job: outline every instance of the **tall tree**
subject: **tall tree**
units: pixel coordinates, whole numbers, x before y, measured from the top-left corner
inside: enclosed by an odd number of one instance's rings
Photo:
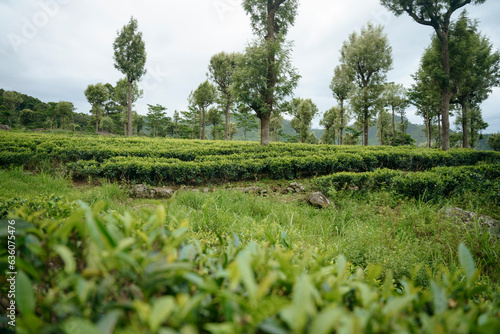
[[[323,116],[322,120],[320,121],[320,125],[324,126],[325,130],[323,134],[321,139],[323,144],[335,144],[336,136],[336,130],[340,116],[341,111],[339,107],[333,107],[326,111]],[[339,138],[339,143],[343,142]],[[339,135],[340,137],[340,126],[339,128]],[[342,134],[343,136],[343,131]]]
[[[414,0],[380,0],[381,4],[398,16],[405,12],[418,23],[423,25],[430,26],[433,28],[440,42],[440,49],[442,67],[444,74],[444,79],[440,84],[442,104],[441,108],[443,131],[443,137],[442,150],[450,150],[450,122],[449,117],[450,101],[453,95],[452,88],[450,84],[450,73],[449,32],[452,14],[456,11],[468,4],[472,4],[476,5],[484,3],[487,0],[436,0],[432,1]]]
[[[212,56],[209,66],[209,71],[210,77],[217,85],[222,97],[222,101],[224,105],[225,119],[225,131],[224,140],[230,140],[230,113],[231,107],[234,103],[234,99],[232,95],[231,88],[234,79],[234,75],[238,61],[238,57],[241,57],[241,54],[235,53],[228,54],[224,52]]]
[[[217,96],[216,92],[216,88],[207,80],[205,82],[201,83],[195,91],[190,94],[189,100],[191,105],[198,110],[199,114],[199,124],[200,126],[199,139],[203,140],[206,139],[206,116],[207,108],[215,102]]]
[[[343,143],[343,131],[347,124],[346,109],[345,104],[347,100],[348,100],[354,89],[352,74],[349,70],[349,68],[344,64],[337,66],[334,70],[334,75],[331,82],[330,87],[332,91],[334,96],[337,100],[340,106],[338,117],[339,119],[338,128],[339,126],[339,132],[340,145],[344,144]]]
[[[96,133],[99,132],[99,124],[101,119],[103,115],[104,107],[104,102],[109,99],[109,91],[102,83],[98,83],[94,85],[88,85],[88,86],[84,93],[86,97],[88,102],[92,105],[91,113],[93,114],[96,128],[95,127]]]
[[[432,137],[433,119],[441,114],[441,100],[439,88],[433,79],[432,76],[423,65],[422,61],[416,73],[411,75],[415,82],[408,92],[408,96],[409,102],[417,108],[416,114],[423,117],[426,129],[427,141],[427,147],[431,148]]]
[[[379,141],[380,145],[389,145],[395,142],[396,136],[391,129],[391,115],[385,110],[380,110],[377,121],[377,137]],[[394,121],[394,115],[393,117],[393,123]]]
[[[257,124],[255,115],[251,114],[251,109],[249,108],[245,105],[242,104],[237,107],[237,112],[235,115],[237,128],[239,128],[243,130],[244,138],[245,141],[247,141],[247,132],[258,128],[258,124]]]
[[[165,119],[166,114],[165,112],[166,108],[160,105],[159,104],[155,105],[148,104],[148,112],[146,116],[147,120],[149,121],[149,125],[153,130],[153,136],[156,137],[158,128],[161,126]]]
[[[235,92],[241,102],[245,103],[255,111],[257,116],[261,121],[261,145],[269,145],[270,137],[269,129],[271,117],[278,103],[284,98],[290,95],[297,84],[299,77],[290,62],[290,45],[285,43],[285,38],[289,27],[293,25],[297,12],[298,0],[243,0],[243,8],[250,17],[254,34],[258,36],[258,40],[247,48],[235,77]]]
[[[450,34],[450,53],[453,58],[450,65],[452,82],[456,90],[455,95],[450,102],[461,105],[461,118],[462,122],[461,127],[463,132],[462,147],[469,148],[469,120],[468,111],[472,108],[476,114],[480,109],[475,107],[487,99],[493,87],[500,85],[500,53],[492,51],[493,47],[487,38],[481,35],[478,30],[478,25],[477,21],[472,21],[468,19],[464,10],[457,22],[451,25]],[[474,147],[473,142],[470,146]]]
[[[132,132],[132,84],[137,81],[140,81],[141,77],[146,73],[145,65],[146,59],[145,43],[142,39],[142,33],[138,31],[138,25],[137,20],[132,17],[129,23],[122,28],[113,44],[115,65],[114,67],[126,75],[128,86],[128,135],[131,136]]]
[[[463,108],[456,118],[455,123],[462,133],[462,138],[467,137],[469,146],[467,147],[475,148],[475,147],[482,136],[481,132],[487,128],[490,125],[484,121],[482,117],[481,109],[477,106],[473,106],[464,115]],[[462,120],[464,117],[468,118],[467,121]],[[463,146],[465,141],[462,141],[462,147],[467,148]],[[465,124],[469,125],[465,128],[463,125]]]
[[[187,129],[186,134],[189,139],[193,139],[197,137],[199,138],[199,118],[200,112],[194,107],[192,99],[192,92],[188,100],[189,103],[187,111],[181,111],[183,118],[181,122]]]
[[[319,111],[316,105],[309,99],[294,98],[290,103],[290,107],[288,112],[293,118],[291,121],[291,125],[294,130],[299,134],[300,142],[304,144],[307,140],[310,130],[312,120]]]
[[[368,146],[368,130],[378,112],[381,108],[381,94],[383,91],[383,85],[386,78],[386,74],[392,67],[392,50],[387,37],[383,32],[383,26],[375,26],[371,23],[369,23],[361,29],[361,33],[353,32],[343,44],[341,51],[341,63],[345,65],[352,73],[356,87],[354,95],[351,99],[353,110],[357,113],[358,119],[363,124],[364,136],[364,145]]]
[[[124,128],[124,136],[127,136],[128,124],[129,124],[128,119],[128,82],[126,78],[124,78],[117,81],[116,85],[113,90],[113,100],[121,107],[124,117],[121,118]],[[139,88],[137,82],[133,82],[131,86],[131,100],[132,106],[137,100],[143,96],[143,90]]]
[[[495,133],[497,134],[491,134],[488,138],[487,142],[488,146],[494,150],[495,151],[500,151],[500,133]]]
[[[390,108],[392,112],[392,120],[393,138],[393,142],[396,140],[397,132],[396,133],[395,115],[397,113],[401,114],[402,111],[408,106],[407,93],[406,89],[400,84],[391,83],[385,84],[383,96],[386,106]]]
[[[65,101],[60,101],[56,106],[56,113],[61,119],[61,128],[64,128],[64,124],[65,125],[69,128],[73,122],[72,121],[73,115],[74,117],[74,112],[76,109],[73,104],[73,103]]]
[[[214,140],[218,139],[220,130],[219,126],[222,122],[222,115],[221,111],[217,108],[216,107],[212,107],[208,110],[207,117],[207,123],[212,126],[212,131],[211,136],[212,134],[212,139]]]
[[[179,127],[179,123],[181,119],[180,116],[179,111],[175,110],[174,113],[173,119],[174,127],[174,138],[178,138]]]
[[[5,91],[3,94],[3,103],[7,108],[9,111],[9,117],[8,115],[9,125],[11,129],[12,127],[12,117],[15,111],[23,101],[22,95],[18,93],[13,91]]]

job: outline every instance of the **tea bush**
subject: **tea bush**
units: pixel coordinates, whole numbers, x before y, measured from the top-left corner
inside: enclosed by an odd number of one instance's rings
[[[348,172],[334,174],[315,179],[316,185],[326,193],[332,190],[351,189],[366,191],[371,190],[389,189],[400,195],[413,198],[421,198],[425,200],[435,200],[455,194],[470,192],[482,193],[495,205],[500,204],[500,164],[486,164],[474,166],[450,167],[437,167],[424,172],[407,172],[385,169],[377,170],[373,172],[357,173]]]
[[[340,172],[367,172],[382,168],[407,171],[422,171],[439,166],[453,166],[474,165],[480,162],[495,163],[500,161],[500,153],[469,150],[453,150],[445,152],[439,150],[421,149],[406,147],[366,147],[273,143],[267,147],[259,146],[258,143],[239,142],[135,138],[79,137],[66,135],[22,133],[13,132],[8,134],[0,133],[0,166],[9,166],[24,165],[28,168],[34,168],[42,161],[49,161],[62,168],[75,177],[84,179],[96,176],[114,180],[128,180],[133,182],[154,183],[203,183],[210,182],[248,180],[265,177],[276,179],[288,179],[324,175]]]
[[[435,333],[440,332],[473,333],[492,333],[500,331],[500,305],[488,299],[492,292],[478,281],[479,272],[467,247],[460,245],[458,256],[462,269],[452,272],[445,268],[431,280],[430,289],[422,289],[410,278],[394,281],[391,272],[383,273],[381,266],[353,267],[342,255],[333,259],[320,253],[303,251],[279,238],[264,242],[240,243],[236,238],[208,233],[201,240],[190,234],[187,221],[166,224],[166,207],[160,206],[144,219],[137,219],[131,214],[105,210],[106,203],[101,202],[91,207],[81,202],[68,218],[46,219],[20,212],[21,217],[33,224],[17,234],[18,249],[17,306],[19,312],[16,333],[163,333],[329,333],[334,332]],[[0,270],[6,270],[2,248]]]

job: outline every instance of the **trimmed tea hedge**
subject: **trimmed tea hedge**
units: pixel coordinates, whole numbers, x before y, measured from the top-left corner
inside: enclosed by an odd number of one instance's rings
[[[500,162],[500,152],[465,150],[445,151],[404,147],[362,147],[274,143],[265,148],[258,143],[140,138],[119,138],[22,133],[7,133],[0,133],[0,166],[25,165],[29,168],[46,161],[62,164],[76,177],[85,178],[92,176],[104,177],[113,180],[125,180],[155,184],[162,183],[196,183],[223,180],[241,180],[268,177],[276,179],[290,179],[301,177],[326,175],[341,172],[367,172],[382,168],[407,171],[422,171],[439,166],[453,166],[474,165],[480,162],[495,163]]]
[[[357,173],[347,172],[321,177],[315,180],[316,185],[323,191],[328,192],[332,189],[337,190],[347,189],[368,190],[377,190],[384,188],[405,196],[427,200],[449,196],[453,193],[462,193],[468,191],[479,192],[490,195],[490,200],[500,204],[500,163],[473,166],[451,167],[439,167],[423,172],[407,172],[385,169],[377,170],[373,172]]]

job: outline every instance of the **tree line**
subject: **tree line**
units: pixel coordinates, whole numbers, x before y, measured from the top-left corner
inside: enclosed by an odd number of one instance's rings
[[[337,104],[324,112],[320,123],[325,129],[321,143],[332,144],[368,144],[368,128],[377,124],[377,138],[381,145],[412,145],[412,138],[406,134],[406,110],[411,104],[417,108],[417,114],[423,117],[426,130],[428,148],[433,144],[447,150],[456,143],[465,148],[472,146],[479,140],[480,134],[488,125],[482,119],[480,105],[500,82],[500,53],[494,50],[488,38],[479,33],[477,21],[468,18],[465,9],[456,21],[452,21],[452,14],[469,4],[479,5],[486,0],[431,1],[381,0],[381,4],[397,15],[407,14],[417,23],[432,27],[434,32],[430,45],[423,54],[418,71],[412,75],[415,82],[408,90],[400,84],[387,82],[387,73],[393,68],[392,48],[383,27],[368,22],[360,31],[354,31],[344,42],[340,50],[339,65],[335,67],[330,87]],[[292,43],[285,38],[297,15],[299,0],[242,0],[242,6],[250,18],[254,39],[249,42],[243,53],[217,53],[209,59],[207,79],[189,94],[187,110],[174,112],[173,117],[166,117],[166,107],[159,105],[148,105],[148,113],[144,118],[133,111],[133,105],[143,94],[137,83],[145,73],[146,56],[145,45],[134,18],[118,32],[113,44],[115,67],[126,76],[114,85],[98,83],[87,86],[85,95],[92,106],[91,111],[96,133],[103,129],[116,129],[119,123],[127,137],[137,133],[147,122],[153,136],[168,135],[178,138],[206,139],[208,125],[213,139],[230,140],[240,128],[244,134],[259,127],[262,146],[286,136],[280,130],[284,114],[292,117],[291,125],[297,133],[296,139],[301,142],[320,142],[311,131],[312,120],[321,113],[311,99],[292,96],[301,76],[291,62]],[[454,112],[460,133],[450,132],[450,117]],[[62,104],[58,113],[70,115],[75,110]],[[7,110],[16,104],[4,104]]]

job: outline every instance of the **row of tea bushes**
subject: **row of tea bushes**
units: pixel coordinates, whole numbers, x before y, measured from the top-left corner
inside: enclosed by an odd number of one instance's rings
[[[93,208],[82,203],[67,219],[27,219],[33,225],[17,232],[18,266],[16,304],[18,312],[16,333],[27,334],[54,333],[116,334],[149,333],[169,334],[178,333],[316,333],[493,333],[500,332],[500,306],[483,298],[492,292],[478,282],[479,275],[470,252],[466,246],[460,244],[458,257],[462,270],[451,272],[445,268],[431,281],[430,289],[418,288],[411,278],[394,282],[392,274],[375,265],[364,268],[354,268],[342,255],[334,259],[309,251],[304,252],[292,245],[285,247],[278,242],[239,244],[228,237],[206,235],[202,241],[190,235],[187,222],[167,223],[166,209],[160,205],[147,219],[139,220],[132,215],[103,210],[105,203],[98,203]],[[6,258],[6,248],[1,248],[0,259]],[[8,265],[2,260],[0,268],[3,272]]]
[[[365,190],[379,190],[383,188],[393,191],[404,196],[427,200],[450,196],[453,193],[462,193],[467,191],[480,192],[484,194],[489,194],[490,199],[496,203],[500,203],[500,163],[495,164],[482,164],[474,166],[450,167],[436,167],[424,172],[405,172],[396,170],[382,169],[371,172],[358,173],[346,172],[320,177],[315,180],[316,185],[323,191],[348,189]]]
[[[344,154],[355,154],[362,157],[366,170],[372,170],[376,168],[384,168],[407,170],[424,170],[438,166],[474,165],[480,161],[493,162],[500,162],[500,153],[491,151],[455,150],[444,152],[439,150],[421,149],[406,147],[384,147],[378,146],[368,147],[275,143],[265,147],[249,142],[206,141],[145,138],[81,137],[62,135],[15,133],[0,133],[0,166],[35,164],[41,160],[50,160],[62,163],[91,160],[102,163],[114,157],[157,158],[162,159],[178,159],[182,161],[195,161],[199,162],[229,159],[236,161],[255,160],[266,160],[272,158],[320,157],[329,158]]]

